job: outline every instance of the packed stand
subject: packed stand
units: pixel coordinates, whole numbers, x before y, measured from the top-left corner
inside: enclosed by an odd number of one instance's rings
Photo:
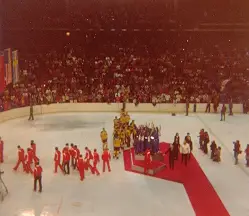
[[[26,60],[22,62],[21,82],[14,86],[8,86],[1,99],[1,110],[6,110],[12,108],[25,106],[29,105],[31,95],[34,104],[43,104],[73,102],[129,102],[137,104],[142,103],[177,103],[184,102],[188,97],[191,103],[205,103],[211,100],[220,100],[224,101],[229,100],[231,96],[234,102],[242,102],[247,95],[242,96],[243,88],[248,86],[248,60],[249,56],[247,52],[227,53],[218,52],[214,48],[213,52],[206,52],[202,49],[178,49],[174,51],[165,50],[164,52],[157,55],[150,55],[150,47],[146,46],[141,46],[140,50],[149,53],[145,55],[140,55],[136,49],[115,47],[112,53],[116,53],[116,55],[110,55],[104,54],[93,56],[89,56],[85,55],[84,51],[77,52],[72,49],[65,49],[65,53],[52,52],[38,56],[31,60]],[[226,90],[222,89],[222,80],[230,79],[233,84],[228,86]]]
[[[183,32],[179,29],[175,32],[158,32],[158,29],[169,30],[168,23],[174,23],[174,15],[179,15],[185,7],[185,12],[191,10],[183,3],[179,3],[177,10],[171,3],[160,1],[128,1],[115,3],[111,1],[103,3],[92,1],[81,3],[79,8],[76,0],[74,5],[54,4],[50,1],[40,3],[32,0],[26,0],[16,6],[16,1],[8,1],[5,6],[6,18],[3,25],[11,29],[17,27],[23,31],[10,32],[5,38],[10,46],[19,49],[22,55],[22,50],[39,52],[39,55],[25,58],[21,63],[21,82],[14,86],[8,86],[6,90],[1,97],[0,106],[1,111],[17,107],[29,106],[32,97],[32,104],[42,104],[76,102],[104,102],[111,103],[115,102],[146,103],[184,103],[188,98],[190,103],[205,103],[211,101],[228,102],[232,97],[233,103],[244,102],[249,98],[245,89],[249,86],[248,71],[249,50],[239,48],[233,50],[233,44],[226,41],[224,47],[214,46],[217,41],[217,35],[213,36],[212,43],[207,42],[210,35],[204,37],[196,33],[195,37],[187,36],[182,37]],[[206,2],[200,10],[201,14],[206,8],[209,15],[213,7]],[[41,53],[41,48],[49,44],[54,51]],[[67,37],[65,32],[69,27],[74,30]],[[34,31],[48,27],[49,31]],[[229,81],[227,85],[223,85],[224,79]],[[27,28],[35,30],[27,33]],[[204,41],[197,45],[197,40]],[[128,29],[136,29],[140,31],[132,31]],[[15,12],[13,8],[20,9]],[[225,41],[224,34],[221,39]],[[89,33],[86,29],[92,29]],[[57,28],[62,28],[59,32]]]

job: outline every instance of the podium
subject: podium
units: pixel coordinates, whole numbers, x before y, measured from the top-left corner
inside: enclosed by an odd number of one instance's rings
[[[161,154],[163,153],[158,153],[154,155],[152,155],[152,161],[149,167],[148,174],[150,175],[154,175],[159,172],[165,169],[166,169],[166,165],[164,162],[164,156]],[[132,148],[131,151],[133,161],[132,166],[132,170],[133,170],[140,173],[144,173],[144,155],[136,155],[134,151],[134,148]]]

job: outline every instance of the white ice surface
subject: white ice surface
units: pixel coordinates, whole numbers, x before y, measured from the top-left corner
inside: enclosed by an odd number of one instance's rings
[[[70,176],[53,175],[53,150],[55,146],[63,147],[66,142],[77,144],[82,150],[85,146],[101,149],[99,134],[103,126],[112,135],[112,120],[116,113],[74,113],[38,116],[34,122],[29,122],[25,119],[18,119],[0,124],[0,133],[6,143],[5,152],[7,159],[2,168],[5,170],[4,178],[10,190],[10,194],[0,206],[0,216],[46,216],[58,215],[62,216],[83,215],[92,216],[99,215],[103,216],[130,215],[159,216],[164,215],[176,216],[181,215],[190,216],[195,215],[182,185],[131,173],[123,171],[123,164],[121,160],[112,162],[112,172],[104,174],[99,177],[88,175],[84,183],[79,182],[77,172]],[[240,156],[240,165],[235,166],[233,159],[233,141],[240,139],[243,151],[249,141],[249,115],[237,115],[227,118],[227,122],[219,122],[220,114],[200,114],[187,117],[180,115],[173,117],[168,114],[130,114],[138,125],[153,121],[157,125],[161,125],[162,129],[161,141],[172,142],[175,133],[179,132],[182,140],[188,131],[194,141],[194,152],[195,156],[229,212],[231,216],[249,216],[248,196],[249,192],[249,170],[244,165],[244,154]],[[26,148],[32,138],[37,142],[37,151],[40,156],[44,171],[43,182],[45,191],[41,194],[32,193],[33,178],[22,173],[15,173],[11,171],[16,159],[16,146],[20,145]],[[204,156],[198,149],[197,134],[202,127],[210,133],[211,140],[215,140],[222,148],[222,162],[218,164],[212,162],[208,156]],[[24,214],[25,211],[32,214]]]
[[[85,146],[101,150],[101,144],[99,136],[101,130],[104,126],[111,137],[114,114],[108,113],[81,113],[68,113],[66,114],[61,114],[37,116],[35,122],[30,122],[23,118],[10,121],[0,124],[0,133],[5,142],[5,164],[1,167],[5,172],[3,177],[7,185],[10,192],[8,196],[0,206],[0,216],[93,216],[142,215],[145,216],[163,216],[168,215],[173,216],[184,215],[191,216],[195,215],[183,185],[163,180],[127,172],[124,171],[122,159],[118,161],[111,161],[112,172],[103,174],[99,177],[87,173],[86,179],[83,183],[79,181],[79,177],[77,172],[73,172],[71,176],[64,176],[61,174],[54,175],[53,170],[53,159],[54,147],[59,146],[61,150],[67,142],[77,144],[82,151]],[[31,138],[37,143],[37,153],[40,158],[44,170],[43,177],[44,190],[42,194],[32,192],[33,180],[32,176],[22,173],[21,170],[15,174],[12,169],[16,161],[17,153],[16,146],[20,145],[24,148],[28,148]],[[132,116],[138,124],[152,121],[156,124],[161,124],[163,129],[163,136],[162,140],[169,141],[172,139],[173,129],[168,130],[169,121],[176,122],[180,122],[179,117],[173,118],[166,115],[140,115],[134,114]]]

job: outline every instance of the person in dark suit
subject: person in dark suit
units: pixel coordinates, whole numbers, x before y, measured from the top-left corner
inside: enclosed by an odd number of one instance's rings
[[[189,110],[189,99],[187,97],[186,102],[186,116],[188,116]]]
[[[174,146],[171,144],[167,151],[166,150],[165,155],[168,154],[169,160],[169,166],[171,170],[174,170],[174,165],[175,157]]]
[[[205,112],[208,113],[206,112],[210,113],[211,104],[211,100],[209,99],[206,105],[206,109]]]
[[[233,102],[231,97],[229,104],[229,115],[232,116],[233,114]]]
[[[174,138],[173,147],[173,148],[175,155],[175,160],[178,160],[179,151],[180,143],[180,138],[178,133],[177,132]]]
[[[221,109],[221,120],[219,121],[225,121],[226,113],[226,107],[224,103]]]
[[[30,113],[28,121],[29,120],[34,120],[33,109],[33,104],[31,102],[30,107]]]

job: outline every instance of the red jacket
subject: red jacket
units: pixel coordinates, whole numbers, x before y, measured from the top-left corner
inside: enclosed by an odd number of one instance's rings
[[[78,159],[80,155],[80,150],[77,148],[75,148],[74,151],[74,157]]]
[[[39,165],[37,165],[34,170],[34,177],[41,177],[42,175],[43,170],[41,166]]]
[[[245,152],[246,156],[249,156],[249,148],[246,148]]]
[[[4,145],[4,143],[1,139],[0,144],[0,151],[3,151]]]
[[[36,144],[34,142],[31,146],[33,153],[34,156],[36,156]]]
[[[204,131],[202,129],[199,134],[201,140],[202,139],[204,138]]]
[[[93,159],[94,163],[98,163],[100,161],[99,154],[96,152],[94,152],[93,155]]]
[[[109,161],[111,158],[111,156],[108,150],[105,150],[102,154],[102,160],[105,161]]]
[[[65,151],[63,154],[63,162],[67,162],[70,161],[70,155],[69,151]]]
[[[79,158],[77,164],[78,169],[80,170],[84,169],[84,162],[83,158]]]
[[[63,154],[68,151],[69,151],[69,148],[68,147],[64,147],[62,151]]]
[[[92,160],[93,158],[92,152],[90,150],[86,150],[85,158],[83,159],[88,160]]]
[[[25,154],[23,149],[21,148],[19,149],[18,150],[18,160],[24,160],[25,158]]]
[[[54,156],[54,161],[59,162],[60,162],[61,158],[61,152],[58,150],[56,150]]]
[[[69,151],[71,156],[74,157],[75,157],[75,148],[74,147],[70,147]]]
[[[151,158],[151,154],[149,150],[148,149],[145,153],[145,158],[144,156],[145,163],[150,163],[152,161]]]
[[[32,163],[33,156],[33,152],[34,151],[30,150],[26,152],[28,153],[25,155],[25,161],[29,162],[27,163]]]
[[[240,143],[236,142],[234,145],[234,150],[236,153],[240,153]]]

